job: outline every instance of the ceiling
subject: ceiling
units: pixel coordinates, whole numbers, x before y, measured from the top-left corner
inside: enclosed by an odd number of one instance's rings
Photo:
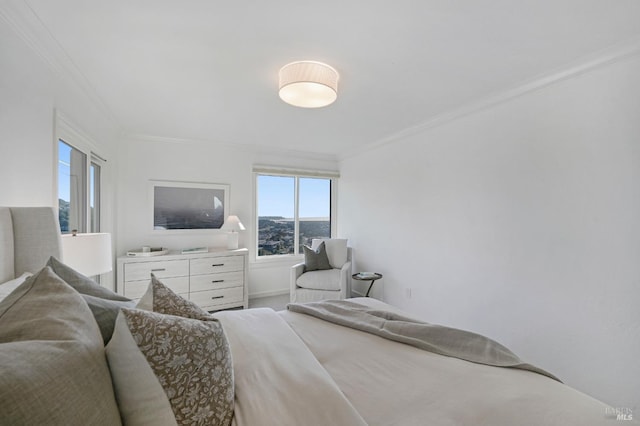
[[[19,0],[25,3],[63,54],[126,134],[169,138],[190,139],[296,150],[337,156],[353,152],[448,113],[571,67],[640,36],[640,3],[636,0],[393,0],[327,0],[317,3],[288,0],[261,1],[167,0]],[[338,101],[326,108],[302,110],[283,103],[277,95],[278,69],[293,60],[320,60],[333,66],[340,74]]]

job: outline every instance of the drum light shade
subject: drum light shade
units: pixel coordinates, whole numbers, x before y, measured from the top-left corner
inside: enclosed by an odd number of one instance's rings
[[[294,106],[306,108],[317,108],[329,105],[337,99],[337,88],[339,76],[336,70],[330,66],[321,62],[309,61],[293,62],[282,67],[279,73],[279,96],[285,102]]]
[[[102,274],[112,270],[111,235],[107,233],[86,233],[74,235],[68,234],[62,235],[62,253],[64,263],[82,274],[90,277]]]

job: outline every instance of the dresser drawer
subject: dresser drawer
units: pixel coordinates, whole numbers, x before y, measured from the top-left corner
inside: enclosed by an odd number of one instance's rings
[[[124,296],[133,299],[141,298],[149,287],[150,279],[145,280],[135,281],[125,281],[123,290]],[[160,281],[174,292],[188,299],[189,289],[189,279],[188,275],[183,277],[167,278],[160,279]]]
[[[158,278],[176,277],[189,275],[189,261],[185,259],[183,260],[175,260],[133,263],[124,264],[125,281],[134,281],[150,279],[150,274],[152,273]]]
[[[244,267],[244,256],[223,256],[219,257],[190,259],[190,267],[191,275],[200,275],[224,272],[243,271]]]
[[[214,274],[200,275],[192,276],[190,282],[190,291],[193,292],[241,286],[242,287],[244,283],[244,274],[242,270],[237,272],[230,272]]]
[[[243,303],[243,287],[233,287],[231,288],[194,292],[190,292],[190,300],[205,309],[210,309],[215,308],[216,305],[225,305],[231,303]]]
[[[166,257],[160,256],[148,258],[142,257],[122,256],[118,258],[116,280],[117,293],[133,299],[139,299],[144,295],[148,287],[151,273],[178,295],[192,301],[206,310],[217,310],[242,307],[247,308],[247,249],[228,250],[222,249],[211,249],[207,252],[199,253],[183,254],[179,252],[171,252]]]

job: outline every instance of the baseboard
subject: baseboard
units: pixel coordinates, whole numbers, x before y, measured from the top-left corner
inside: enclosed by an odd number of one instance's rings
[[[255,299],[267,297],[278,296],[287,294],[291,294],[289,289],[282,289],[280,290],[275,290],[259,292],[251,293],[249,295],[249,299]],[[362,293],[358,291],[352,290],[352,297],[365,297],[365,293]]]
[[[266,291],[251,293],[249,295],[249,299],[254,299],[266,297],[278,296],[287,294],[291,294],[289,289],[279,289],[281,290],[276,290]]]

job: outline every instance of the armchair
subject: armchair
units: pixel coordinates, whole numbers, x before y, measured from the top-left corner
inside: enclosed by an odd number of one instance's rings
[[[292,266],[290,276],[290,301],[300,303],[330,299],[343,299],[351,297],[351,269],[352,249],[347,246],[347,239],[313,239],[311,248],[315,250],[324,241],[328,259],[332,269],[309,271],[305,271],[305,263],[300,263]]]

